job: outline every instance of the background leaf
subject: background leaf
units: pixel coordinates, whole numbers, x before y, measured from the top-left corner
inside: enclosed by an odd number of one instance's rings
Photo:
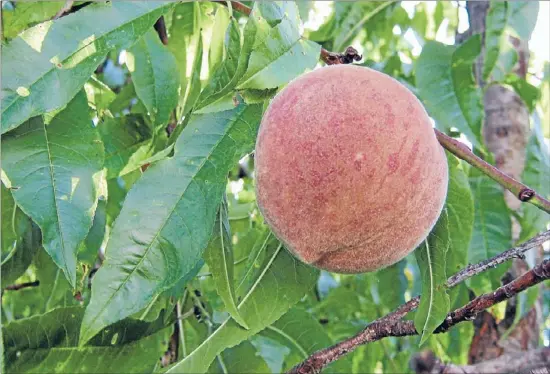
[[[508,9],[508,2],[505,1],[501,2],[491,2],[486,18],[485,41],[485,56],[483,68],[483,79],[487,80],[490,76],[493,69],[498,59],[504,31],[507,23]]]
[[[471,168],[470,173],[470,183],[474,199],[475,214],[473,234],[468,253],[468,263],[476,263],[488,259],[511,247],[512,243],[511,221],[501,187],[495,182],[482,174],[477,169]],[[500,286],[500,278],[511,264],[506,263],[472,278],[467,281],[468,286],[478,295],[491,291]]]
[[[445,132],[454,127],[467,136],[469,141],[477,148],[482,148],[481,131],[481,126],[483,115],[483,110],[479,88],[476,86],[472,71],[473,63],[481,51],[481,40],[479,35],[475,35],[458,47],[448,46],[438,42],[430,41],[424,46],[416,64],[416,82],[419,95],[431,116],[435,117],[437,126]]]
[[[19,128],[2,137],[2,166],[6,176],[6,182],[11,186],[14,199],[21,209],[35,221],[42,231],[43,246],[63,272],[73,287],[76,282],[76,256],[78,247],[90,229],[97,202],[102,175],[104,156],[103,146],[96,128],[92,125],[85,95],[82,91],[68,105],[65,109],[49,118],[34,117]]]
[[[1,74],[2,82],[2,115],[1,130],[2,134],[16,127],[31,117],[60,108],[69,102],[82,87],[110,49],[129,47],[133,43],[151,27],[158,17],[171,7],[170,3],[162,2],[146,3],[110,2],[93,4],[76,13],[68,15],[60,19],[43,23],[25,31],[2,48],[3,61]]]
[[[40,230],[15,204],[12,193],[1,183],[2,224],[1,231],[2,248],[1,255],[1,284],[8,285],[12,283],[24,273],[31,263],[34,255],[40,246],[41,238]]]
[[[155,125],[161,125],[167,123],[178,102],[178,90],[180,86],[178,79],[180,75],[178,69],[176,58],[172,54],[161,42],[155,30],[151,29],[127,51],[126,64],[131,74],[135,89],[138,96],[147,109],[150,117]]]

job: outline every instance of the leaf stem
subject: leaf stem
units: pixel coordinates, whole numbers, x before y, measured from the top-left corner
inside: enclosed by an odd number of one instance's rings
[[[467,162],[498,183],[517,197],[521,202],[529,202],[545,212],[550,214],[550,201],[543,197],[534,190],[514,179],[474,154],[467,146],[459,141],[448,136],[436,129],[434,129],[437,139],[442,146],[457,157]]]

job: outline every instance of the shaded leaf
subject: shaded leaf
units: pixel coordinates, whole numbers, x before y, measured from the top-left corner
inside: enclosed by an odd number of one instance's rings
[[[538,122],[534,121],[533,129],[526,148],[526,154],[525,167],[522,174],[521,180],[527,185],[534,189],[542,196],[546,198],[550,198],[550,161],[550,153]],[[526,241],[540,232],[545,230],[550,220],[550,216],[538,208],[529,204],[522,204],[522,216],[519,222],[521,226],[520,242]]]
[[[49,1],[47,2],[17,2],[14,9],[10,10],[3,7],[2,11],[3,37],[10,39],[14,37],[22,31],[32,25],[51,19],[62,8],[63,4],[61,1]]]
[[[40,231],[36,225],[16,206],[11,193],[2,182],[1,187],[2,226],[1,233],[2,246],[1,255],[1,283],[4,285],[9,285],[22,275],[32,262],[33,257],[40,246],[41,236]]]
[[[194,351],[167,372],[171,373],[191,372],[196,373],[205,372],[217,355],[225,349],[236,345],[257,333],[277,320],[293,305],[300,300],[309,289],[313,286],[318,274],[316,270],[301,263],[280,245],[275,251],[271,252],[262,266],[262,272],[239,304],[239,311],[241,315],[247,322],[249,330],[242,329],[232,318],[228,319]]]
[[[107,85],[93,76],[84,86],[85,90],[88,100],[90,106],[97,111],[99,116],[103,116],[104,111],[109,108],[112,103],[117,97],[117,96]]]
[[[481,51],[481,39],[479,35],[475,35],[458,47],[450,46],[434,41],[427,42],[422,51],[416,63],[416,83],[418,90],[418,94],[424,103],[430,115],[434,117],[439,128],[445,131],[455,127],[465,135],[476,148],[481,148],[483,143],[481,139],[481,129],[483,114],[483,110],[480,91],[475,82],[472,69],[473,63]]]
[[[449,169],[449,182],[445,208],[447,209],[450,230],[449,231],[450,246],[446,258],[446,268],[447,276],[450,276],[466,266],[468,258],[468,249],[472,235],[474,220],[474,204],[469,182],[468,177],[464,171],[460,162],[457,158],[448,152],[446,152]],[[453,295],[453,289],[449,292]]]
[[[354,2],[347,12],[346,17],[341,20],[335,31],[336,36],[333,49],[338,52],[343,52],[356,36],[366,22],[384,11],[394,3],[394,1],[377,1],[375,2]]]
[[[486,18],[485,37],[485,55],[483,69],[483,79],[486,80],[491,76],[491,73],[499,57],[500,49],[505,28],[507,23],[508,9],[508,2],[505,1],[501,2],[491,2]]]
[[[262,336],[266,337],[278,342],[282,345],[291,349],[284,359],[284,363],[281,372],[285,372],[291,369],[292,367],[305,359],[311,354],[320,349],[328,347],[334,343],[328,335],[321,324],[310,314],[304,310],[296,307],[291,309],[278,320],[261,332]],[[335,362],[325,369],[328,372],[349,373],[351,369],[351,361],[344,356],[342,359]]]
[[[501,81],[505,84],[510,85],[521,98],[528,108],[529,112],[533,112],[540,98],[541,94],[540,90],[536,87],[529,83],[524,79],[520,77],[515,74],[509,74]]]
[[[208,369],[208,373],[260,373],[269,373],[270,370],[266,362],[251,343],[247,341],[244,341],[237,346],[227,349],[221,353]]]
[[[218,67],[211,76],[206,86],[197,100],[197,108],[202,108],[201,111],[206,112],[206,108],[219,106],[218,101],[226,102],[230,106],[226,105],[224,110],[230,109],[234,104],[233,93],[228,91],[227,100],[223,97],[217,101],[219,95],[231,82],[234,78],[238,68],[241,50],[241,37],[237,21],[233,19],[228,24],[225,34],[225,44],[223,45],[225,52],[225,59],[219,62]]]
[[[51,117],[34,117],[14,131],[2,136],[2,166],[8,183],[13,189],[13,196],[19,207],[41,228],[43,245],[54,261],[63,271],[73,287],[76,282],[76,256],[78,248],[90,229],[97,202],[102,175],[104,156],[103,146],[96,128],[92,124],[85,94],[81,92],[68,105],[65,109]]]
[[[154,135],[153,131],[140,115],[131,115],[120,117],[107,116],[98,126],[105,148],[105,159],[106,177],[109,179],[126,174],[135,170],[145,163],[143,162],[155,153],[156,148],[153,142]]]
[[[209,244],[204,253],[204,258],[212,275],[213,280],[216,285],[216,289],[226,308],[230,315],[244,328],[248,328],[247,324],[238,312],[235,294],[234,271],[233,266],[234,260],[231,239],[231,233],[228,218],[227,204],[225,200],[221,203],[211,239]]]
[[[83,308],[79,307],[57,308],[48,313],[17,321],[4,326],[2,330],[5,342],[7,369],[12,372],[88,373],[151,372],[166,348],[166,341],[173,328],[162,329],[158,324],[128,323],[115,326],[109,331],[105,331],[88,346],[77,348],[79,327],[82,319]]]
[[[416,312],[414,321],[416,329],[421,333],[420,345],[426,342],[436,328],[442,323],[450,309],[450,300],[448,295],[444,286],[447,280],[446,267],[446,256],[450,246],[450,230],[447,210],[444,209],[439,218],[435,226],[430,233],[428,237],[420,247],[415,250],[415,255],[420,271],[422,282],[422,293],[419,306]]]
[[[512,242],[511,221],[501,187],[495,182],[482,174],[477,169],[471,168],[469,178],[474,200],[475,215],[473,233],[468,252],[468,263],[476,263],[494,256],[511,247]],[[468,286],[478,295],[494,290],[500,286],[500,278],[511,264],[505,263],[480,275],[467,280]]]
[[[147,109],[150,117],[155,125],[161,125],[167,123],[178,102],[178,90],[180,86],[178,79],[180,75],[175,57],[161,42],[155,30],[150,29],[144,36],[127,51],[126,64],[131,74],[135,89],[138,96]]]
[[[104,327],[140,310],[150,303],[156,295],[168,289],[192,270],[200,259],[210,237],[215,221],[215,216],[226,182],[227,174],[236,162],[253,148],[261,113],[261,107],[241,105],[233,110],[211,114],[193,116],[177,141],[174,156],[151,165],[129,192],[107,245],[105,262],[95,276],[92,286],[92,297],[82,325],[81,342],[84,343]],[[134,302],[125,308],[120,308],[121,304],[130,299]]]
[[[16,127],[31,117],[60,108],[69,102],[83,86],[109,50],[129,47],[150,28],[159,16],[168,10],[172,5],[166,2],[144,2],[140,3],[120,2],[95,3],[79,11],[54,21],[48,21],[27,30],[2,48],[3,61],[1,74],[2,84],[2,115],[1,130],[2,134]]]

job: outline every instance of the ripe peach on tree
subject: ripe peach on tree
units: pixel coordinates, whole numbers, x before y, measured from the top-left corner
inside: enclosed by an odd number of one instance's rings
[[[333,65],[310,72],[293,81],[274,98],[263,117],[256,145],[255,161],[258,204],[267,222],[275,233],[298,258],[319,268],[342,273],[355,273],[373,271],[395,263],[407,255],[425,239],[440,215],[447,193],[448,171],[446,157],[434,134],[428,115],[413,93],[393,78],[369,68],[349,65]]]

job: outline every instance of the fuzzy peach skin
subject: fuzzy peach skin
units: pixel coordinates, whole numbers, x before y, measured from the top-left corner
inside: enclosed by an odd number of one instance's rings
[[[319,268],[338,273],[357,273],[373,271],[390,265],[405,257],[426,238],[441,213],[447,193],[448,167],[444,151],[437,141],[428,116],[422,105],[407,88],[391,77],[368,68],[350,65],[333,65],[312,71],[294,80],[273,99],[262,119],[255,151],[255,172],[257,200],[264,218],[275,234],[299,260]]]

